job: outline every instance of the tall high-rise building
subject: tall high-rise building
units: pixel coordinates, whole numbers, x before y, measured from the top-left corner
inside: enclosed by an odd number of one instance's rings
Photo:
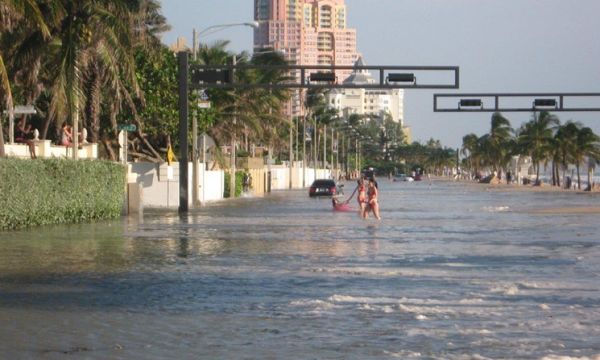
[[[255,0],[255,20],[259,22],[259,28],[254,31],[254,48],[258,51],[263,48],[271,48],[284,51],[286,59],[292,64],[303,65],[337,65],[352,66],[359,56],[356,47],[356,30],[347,28],[347,12],[344,0]],[[299,94],[295,93],[288,107],[287,112],[292,115],[300,115],[302,111]],[[337,73],[339,82],[343,81],[351,74],[352,70]]]

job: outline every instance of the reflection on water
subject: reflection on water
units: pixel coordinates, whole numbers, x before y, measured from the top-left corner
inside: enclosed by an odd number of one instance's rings
[[[309,199],[304,191],[274,193],[264,199],[248,198],[210,205],[181,217],[175,211],[151,210],[143,218],[81,225],[47,227],[0,234],[0,323],[0,353],[2,358],[63,358],[67,356],[96,359],[233,358],[348,358],[352,359],[411,358],[541,358],[555,356],[588,357],[600,354],[600,281],[600,244],[598,214],[538,212],[545,208],[598,206],[599,196],[564,193],[512,192],[450,182],[418,183],[380,183],[382,221],[359,219],[356,213],[333,212],[327,199]]]

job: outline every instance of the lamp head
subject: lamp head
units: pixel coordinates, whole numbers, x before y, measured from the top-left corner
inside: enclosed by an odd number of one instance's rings
[[[251,27],[255,29],[257,29],[259,26],[259,22],[257,21],[251,21],[253,22],[248,22],[243,24]]]

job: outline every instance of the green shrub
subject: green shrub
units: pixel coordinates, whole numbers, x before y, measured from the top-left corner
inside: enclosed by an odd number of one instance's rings
[[[241,196],[243,188],[243,183],[244,171],[236,171],[236,183],[235,196],[237,197]],[[230,173],[226,171],[224,174],[224,198],[229,198],[230,196]]]
[[[61,223],[77,223],[100,219],[116,218],[120,216],[125,188],[126,169],[122,165],[106,161],[75,161],[63,159],[45,159],[31,160],[7,158],[0,160],[0,230]]]

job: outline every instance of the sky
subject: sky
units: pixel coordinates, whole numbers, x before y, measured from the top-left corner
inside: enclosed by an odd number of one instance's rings
[[[480,136],[489,131],[491,113],[433,113],[433,93],[537,93],[600,92],[600,37],[598,33],[600,1],[595,0],[347,0],[348,27],[357,29],[357,46],[367,65],[401,65],[412,66],[439,65],[460,66],[460,90],[426,90],[412,89],[405,92],[405,124],[412,127],[413,140],[425,142],[430,138],[439,139],[443,145],[455,148],[461,147],[463,135],[474,133]],[[168,45],[173,44],[178,36],[184,36],[191,43],[192,29],[201,30],[213,25],[253,21],[253,0],[161,0],[163,12],[173,30],[163,35],[163,42]],[[218,40],[229,40],[231,51],[252,50],[252,29],[245,27],[232,27],[210,35],[199,41],[212,43]],[[578,121],[600,134],[600,112],[556,112],[561,121]],[[532,113],[503,113],[510,120],[514,128],[531,119]],[[587,105],[600,108],[600,98],[585,99]]]

